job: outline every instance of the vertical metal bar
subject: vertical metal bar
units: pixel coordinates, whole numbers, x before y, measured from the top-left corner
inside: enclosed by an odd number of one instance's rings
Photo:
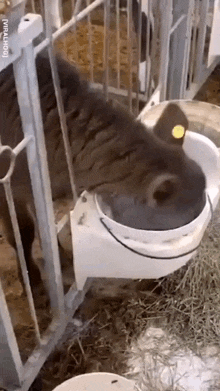
[[[160,2],[160,14],[161,18],[160,35],[160,61],[159,78],[159,82],[161,93],[161,98],[160,96],[161,101],[166,100],[167,98],[167,94],[168,72],[169,67],[170,45],[170,35],[169,33],[172,25],[172,21],[173,17],[172,15],[173,7],[172,0],[167,0],[166,7],[164,7],[164,3]]]
[[[185,0],[184,2],[181,0],[175,0],[174,4],[173,15],[173,22],[175,23],[183,14],[187,15],[187,19],[184,19],[179,25],[177,29],[173,32],[170,59],[169,75],[168,84],[168,99],[183,99],[185,95],[186,91],[188,71],[189,61],[189,57],[191,37],[191,31],[193,11],[194,0]]]
[[[188,80],[189,87],[193,81],[194,75],[195,63],[195,59],[197,43],[197,36],[198,26],[199,10],[199,6],[200,0],[195,0],[194,3],[194,13],[192,29],[192,33],[191,46],[190,54],[189,73],[189,82]]]
[[[71,18],[74,14],[75,8],[75,0],[71,0]]]
[[[119,90],[120,86],[120,12],[119,1],[121,0],[116,0],[116,35],[117,59],[117,87]]]
[[[47,7],[47,10],[50,14],[50,20],[51,26],[57,29],[59,29],[63,23],[62,11],[62,7],[61,0],[55,0],[51,1],[46,1],[44,2],[45,6],[45,13]]]
[[[148,23],[149,33],[148,37],[149,47],[149,58],[148,56],[149,64],[148,73],[149,81],[148,94],[148,98],[150,98],[152,94],[153,74],[153,67],[155,59],[156,51],[157,47],[157,43],[158,23],[158,19],[156,19],[155,24],[153,29],[152,42],[150,42],[150,23],[154,22],[152,20],[151,22],[152,9],[152,5],[151,0],[148,0]],[[151,51],[150,49],[151,46]]]
[[[139,73],[141,57],[141,43],[142,25],[142,0],[139,0],[138,7],[138,16],[137,14],[138,19],[137,38],[137,71],[136,90],[136,100],[135,115],[137,116],[139,112],[139,89],[140,91],[139,82]],[[133,17],[136,17],[136,15],[133,15]]]
[[[108,95],[109,75],[109,47],[110,19],[110,0],[105,0],[104,5],[104,42],[103,59],[104,77],[104,81],[103,90],[106,100],[108,100]]]
[[[75,40],[73,47],[74,45],[74,58],[76,63],[78,64],[79,62],[78,42],[77,39],[77,24],[76,22],[72,28],[74,38],[74,42]],[[79,13],[81,4],[81,0],[75,0],[75,5],[74,9],[73,16],[75,16]]]
[[[76,0],[75,4],[74,15],[76,15],[80,12],[82,0]]]
[[[49,10],[46,6],[45,16],[46,24],[46,38],[48,38],[50,42],[48,46],[49,61],[50,61],[52,76],[55,92],[56,97],[57,105],[60,121],[61,129],[63,137],[64,144],[67,163],[69,174],[74,206],[77,200],[77,193],[74,181],[74,172],[72,163],[73,159],[70,145],[68,135],[68,131],[66,121],[66,117],[63,104],[62,95],[56,63],[53,50],[52,37],[52,27],[50,24],[50,15]],[[45,0],[45,5],[47,5],[48,0]]]
[[[36,13],[35,2],[34,0],[31,0],[31,5],[33,14],[34,13]]]
[[[128,49],[128,106],[130,111],[132,111],[132,11],[133,7],[132,6],[132,1],[134,0],[131,0],[127,2],[127,35],[128,45],[127,43]]]
[[[151,98],[152,94],[153,84],[154,78],[153,80],[154,73],[154,69],[160,65],[156,63],[156,57],[158,49],[157,41],[159,33],[160,20],[159,17],[156,17],[154,21],[154,18],[152,22],[153,23],[153,27],[152,30],[153,30],[151,46],[150,56],[151,60],[150,69],[149,81],[150,87],[149,94],[149,98]],[[159,7],[159,0],[157,0],[157,2],[155,4],[156,15],[160,16]]]
[[[22,242],[19,229],[13,197],[10,182],[6,181],[4,184],[3,182],[7,202],[10,216],[14,233],[15,241],[21,267],[22,275],[24,282],[26,290],[28,302],[30,307],[31,316],[33,321],[37,340],[40,345],[41,342],[40,333],[36,313],[33,298],[30,286],[30,283],[27,270],[24,253]]]
[[[195,63],[195,76],[194,81],[197,82],[200,80],[201,75],[202,71],[203,57],[205,43],[206,29],[206,19],[208,11],[209,5],[209,0],[203,0],[201,5],[200,12],[200,18],[198,26],[198,36],[197,49]]]
[[[220,54],[219,42],[220,40],[220,4],[219,0],[215,0],[214,5],[212,6],[214,6],[211,23],[211,35],[210,39],[208,56],[206,64],[209,68]],[[210,9],[211,11],[211,7],[210,5]]]
[[[33,45],[30,42],[27,47],[23,48],[23,56],[14,63],[14,73],[23,128],[25,136],[33,136],[33,142],[28,144],[27,149],[27,155],[35,204],[37,217],[40,229],[40,234],[43,254],[45,261],[45,267],[47,274],[47,282],[49,286],[49,292],[52,310],[55,315],[64,316],[64,298],[59,259],[58,245],[57,241],[54,215],[52,203],[52,199],[48,167],[46,159],[46,150],[43,131],[43,127],[39,96],[37,76],[36,71]]]
[[[23,373],[23,367],[18,347],[11,320],[7,305],[2,287],[1,280],[0,281],[0,370],[0,382],[2,387],[7,388],[13,384],[15,386],[20,386],[22,381]]]
[[[91,13],[89,12],[87,17],[88,23],[88,36],[89,50],[90,68],[90,80],[93,84],[94,78],[94,63],[93,58],[92,41],[93,33],[91,21]],[[91,5],[90,4],[90,0],[86,0],[87,6]]]
[[[44,14],[44,0],[39,0],[40,8],[42,17]]]
[[[146,59],[145,78],[145,93],[147,97],[148,99],[150,95],[150,76],[149,78],[151,62],[150,55],[150,23],[151,5],[150,0],[148,0],[147,5],[147,20],[146,39]]]
[[[79,56],[78,47],[77,32],[77,24],[76,22],[72,28],[74,40],[74,46],[73,44],[74,50],[74,60],[76,63],[77,65],[79,62]]]

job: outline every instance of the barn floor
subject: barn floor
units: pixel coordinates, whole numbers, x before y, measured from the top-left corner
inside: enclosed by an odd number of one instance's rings
[[[193,337],[183,332],[181,344],[179,335],[175,335],[176,339],[170,341],[169,346],[165,344],[165,340],[169,341],[169,336],[163,331],[158,330],[167,328],[167,320],[165,314],[158,311],[157,315],[150,316],[144,312],[146,307],[155,304],[156,300],[160,300],[164,292],[160,285],[156,288],[157,282],[148,281],[112,280],[99,279],[94,282],[83,303],[75,315],[64,336],[56,350],[47,361],[42,369],[39,377],[42,381],[42,391],[51,391],[54,387],[70,377],[83,373],[98,371],[113,372],[132,378],[138,379],[142,391],[156,391],[163,390],[178,391],[185,390],[216,391],[220,389],[220,345],[219,341],[220,333],[219,322],[216,326],[216,334],[209,338],[204,335],[203,341],[192,343]],[[25,360],[35,346],[33,323],[28,310],[27,301],[17,277],[16,261],[14,252],[2,236],[0,242],[0,274],[23,360]],[[219,208],[215,214],[215,224],[207,230],[198,258],[205,259],[215,260],[218,265],[220,261],[220,237],[218,233],[220,226],[220,213]],[[195,99],[215,104],[220,106],[220,66],[218,66],[200,90]],[[39,322],[42,330],[49,321],[46,300],[41,299],[36,305]],[[102,64],[100,58],[96,55],[96,81],[103,82]],[[79,65],[88,73],[89,61],[82,49],[78,54],[80,60]],[[103,34],[103,27],[98,25],[94,29],[94,41],[98,52],[103,50],[99,48],[99,36]],[[127,87],[129,82],[126,70],[127,63],[124,61],[121,73],[121,80],[122,86]],[[66,54],[72,56],[68,36],[65,42],[60,42],[58,46],[61,51],[67,46]],[[82,24],[82,30],[78,33],[80,37],[79,46],[83,48],[83,41],[87,35],[86,26]],[[179,368],[174,358],[179,355],[183,357],[188,366]],[[68,207],[64,200],[58,207],[56,217],[65,212]],[[201,345],[200,358],[195,363],[192,349]],[[167,375],[163,374],[163,363],[173,380],[173,384],[168,386]],[[36,240],[35,251],[35,257],[40,259],[39,246]],[[115,66],[112,64],[111,79],[115,80]],[[161,375],[159,380],[155,382],[155,373]],[[158,346],[158,341],[165,348],[161,351]],[[189,383],[179,381],[187,377]],[[190,376],[196,370],[196,379]],[[213,350],[206,351],[211,346]],[[37,383],[35,390],[39,391]],[[175,366],[176,372],[171,371]],[[207,360],[202,361],[201,356]],[[131,82],[136,83],[135,79]]]

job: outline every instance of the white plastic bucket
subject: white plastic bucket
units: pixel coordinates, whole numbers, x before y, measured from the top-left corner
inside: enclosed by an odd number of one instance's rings
[[[211,218],[211,209],[215,209],[219,199],[220,170],[219,151],[215,144],[208,138],[203,135],[207,132],[220,147],[220,108],[202,102],[184,101],[176,101],[184,111],[189,121],[189,129],[198,130],[201,134],[188,131],[186,135],[183,147],[186,153],[202,167],[207,180],[206,201],[205,205],[199,216],[188,224],[175,229],[161,231],[139,230],[122,225],[105,215],[101,209],[97,196],[86,192],[79,198],[74,209],[71,213],[71,221],[72,241],[74,253],[74,266],[77,288],[82,290],[87,277],[142,278],[153,279],[168,275],[183,266],[194,256],[203,236],[205,230]],[[154,124],[159,117],[168,102],[163,102],[142,115],[142,119],[148,126]],[[203,107],[206,115],[203,115]],[[196,114],[193,116],[194,108]]]
[[[116,374],[100,372],[95,373],[91,373],[77,376],[72,378],[68,380],[56,387],[53,391],[134,391],[136,390],[134,381],[129,380],[123,377]]]
[[[174,229],[160,231],[142,230],[131,228],[120,224],[104,214],[100,206],[99,197],[95,195],[96,206],[100,217],[104,223],[114,235],[118,236],[121,238],[129,238],[133,240],[145,243],[149,246],[150,255],[160,257],[163,255],[166,257],[170,256],[172,257],[190,251],[198,245],[204,232],[203,226],[206,226],[211,216],[211,208],[215,208],[219,198],[219,188],[220,178],[219,174],[220,170],[219,161],[219,153],[217,148],[207,137],[193,132],[187,131],[184,144],[184,151],[201,166],[206,177],[207,183],[207,193],[205,206],[199,216],[188,224]]]

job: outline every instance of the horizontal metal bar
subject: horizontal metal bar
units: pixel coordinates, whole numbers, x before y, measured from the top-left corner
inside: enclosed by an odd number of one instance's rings
[[[25,148],[26,148],[26,147],[30,141],[33,141],[33,137],[31,136],[25,136],[23,140],[13,149],[13,151],[16,156],[19,155],[20,152]]]
[[[110,93],[121,96],[126,97],[128,96],[127,90],[110,86],[108,88],[109,93]],[[98,83],[91,83],[91,86],[95,89],[99,90],[103,90],[103,85]],[[139,99],[145,102],[148,100],[146,96],[142,93],[139,93]],[[136,99],[136,92],[132,92],[132,98]]]
[[[179,25],[187,16],[188,15],[182,15],[174,24],[170,30],[169,35],[170,35],[176,30]]]

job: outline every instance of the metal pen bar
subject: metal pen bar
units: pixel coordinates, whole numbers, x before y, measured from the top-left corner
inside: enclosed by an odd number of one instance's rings
[[[198,34],[197,49],[195,63],[195,74],[194,81],[198,83],[201,78],[201,73],[202,73],[201,69],[201,64],[203,64],[203,57],[205,44],[206,30],[206,18],[208,13],[209,5],[209,0],[203,0],[200,9],[200,18],[198,26]]]
[[[34,139],[30,136],[25,137],[13,150],[13,153],[17,156],[25,147],[26,149],[26,147],[31,140],[32,140]]]
[[[150,19],[151,7],[150,0],[148,0],[148,11],[147,20],[146,39],[146,59],[145,78],[145,93],[147,97],[148,99],[149,97],[149,85],[150,79],[149,81],[150,67]]]
[[[45,4],[44,11],[44,15],[47,11],[50,15],[50,22],[52,27],[58,29],[62,26],[63,22],[62,11],[61,0],[57,0],[49,1],[44,0],[44,6]]]
[[[199,8],[198,10],[200,0],[195,0],[194,3],[194,14],[192,28],[191,50],[190,56],[189,69],[189,82],[188,80],[189,86],[193,81],[194,74],[195,60],[196,53],[197,39],[197,32],[198,30],[197,23],[199,16]]]
[[[56,234],[55,220],[54,216],[50,183],[49,174],[46,157],[46,151],[41,111],[39,98],[38,83],[35,65],[34,52],[32,43],[29,43],[23,50],[23,56],[14,63],[14,72],[20,110],[24,134],[26,136],[32,136],[34,141],[28,144],[26,149],[33,193],[37,218],[39,223],[42,248],[47,276],[47,280],[51,305],[54,315],[62,317],[64,313],[64,299],[60,268],[58,246]]]
[[[135,115],[137,116],[139,113],[139,89],[140,91],[139,82],[139,73],[141,57],[141,42],[142,24],[142,0],[139,0],[138,7],[138,19],[137,38],[137,69],[136,92],[136,100]]]
[[[53,83],[56,97],[57,105],[60,121],[61,129],[63,137],[64,144],[67,163],[69,174],[74,206],[77,200],[77,193],[74,181],[74,176],[75,178],[72,161],[73,162],[72,152],[69,141],[68,134],[68,130],[66,122],[66,117],[62,97],[62,93],[60,85],[59,77],[56,63],[53,49],[52,42],[51,26],[49,25],[50,21],[50,15],[48,9],[45,13],[46,27],[47,25],[46,32],[46,36],[51,42],[48,47],[49,61],[50,61]],[[45,0],[46,5],[48,0]]]
[[[10,315],[0,279],[0,281],[0,336],[0,369],[1,367],[0,376],[0,383],[2,387],[7,388],[7,386],[12,384],[20,386],[23,379],[23,365],[21,359],[17,342],[13,328]]]
[[[81,6],[82,0],[76,0],[74,12],[74,15],[77,15],[79,13]]]
[[[152,38],[152,42],[150,42],[150,32],[149,35],[149,49],[151,49],[149,53],[150,66],[149,67],[149,81],[148,98],[150,99],[151,95],[152,97],[153,85],[153,75],[154,65],[156,66],[155,60],[156,56],[157,48],[157,39],[159,26],[159,22],[158,18],[155,18],[154,24],[151,20],[152,11],[150,8],[149,23],[153,23],[152,29],[153,31]],[[158,5],[157,10],[159,13],[159,7]],[[149,5],[151,3],[148,3],[148,7]]]
[[[75,0],[71,0],[71,18],[74,14],[75,8]]]
[[[127,97],[127,90],[120,88],[120,89],[113,87],[109,86],[108,91],[113,94],[118,95],[125,97]],[[103,90],[103,85],[98,83],[92,83],[91,87],[92,86],[95,89],[99,90]],[[141,99],[144,103],[146,101],[146,97],[143,93],[139,93],[139,101],[141,97]],[[132,99],[135,99],[136,97],[136,92],[132,92]]]
[[[174,24],[170,30],[170,34],[169,32],[170,35],[179,27],[180,23],[184,21],[184,19],[188,16],[186,15],[181,15],[180,17]]]
[[[175,0],[174,5],[173,13],[174,23],[179,19],[182,14],[187,15],[187,18],[182,21],[172,35],[171,40],[172,44],[170,48],[170,65],[168,71],[168,92],[167,99],[183,99],[185,96],[187,84],[187,79],[189,67],[189,56],[190,50],[191,32],[193,9],[193,0],[185,0],[183,3],[182,0]]]
[[[161,101],[166,100],[167,98],[167,88],[169,63],[170,57],[169,59],[170,41],[170,34],[169,34],[172,24],[173,17],[172,12],[172,0],[167,0],[167,4],[165,8],[163,4],[159,2],[161,19],[160,34],[160,57],[159,80],[159,84],[161,88],[160,96]]]
[[[128,44],[127,42],[128,50],[128,107],[131,112],[132,112],[132,29],[132,4],[133,0],[131,0],[127,2],[127,36]]]
[[[193,16],[194,0],[189,0],[188,12],[187,13],[186,34],[185,47],[183,59],[183,65],[182,72],[180,80],[181,80],[180,90],[180,94],[179,99],[184,99],[186,95],[187,83],[187,78],[189,75],[190,55],[191,34],[192,28]]]
[[[33,14],[34,13],[36,13],[35,2],[34,0],[31,0],[31,5]]]
[[[42,17],[44,14],[44,1],[43,0],[39,0],[41,12]]]
[[[104,44],[103,51],[103,61],[104,77],[103,92],[106,99],[107,100],[108,100],[108,96],[109,76],[109,39],[110,19],[110,0],[105,0],[104,5],[104,39],[103,46]]]
[[[119,0],[116,0],[116,38],[117,62],[117,87],[119,90],[120,86],[120,15]]]
[[[79,62],[79,53],[78,48],[77,31],[77,23],[75,23],[70,31],[74,32],[73,33],[74,41],[74,58],[76,63],[78,64]],[[79,3],[77,3],[77,0],[76,0],[75,5],[74,11],[73,13],[73,17],[76,16],[79,11],[78,6],[79,8]]]
[[[92,51],[93,46],[92,43],[93,33],[91,19],[91,13],[88,13],[87,19],[88,21],[88,36],[89,50],[90,68],[90,81],[93,82],[94,80],[94,68],[93,53],[93,49]],[[91,5],[90,4],[90,0],[86,0],[87,6]]]
[[[4,183],[3,184],[5,192],[7,202],[13,229],[15,241],[19,259],[23,279],[27,295],[28,302],[30,307],[30,311],[33,322],[37,340],[40,345],[41,342],[40,333],[36,313],[32,293],[30,286],[30,282],[27,269],[24,252],[20,233],[19,228],[16,212],[11,188],[10,179]]]

